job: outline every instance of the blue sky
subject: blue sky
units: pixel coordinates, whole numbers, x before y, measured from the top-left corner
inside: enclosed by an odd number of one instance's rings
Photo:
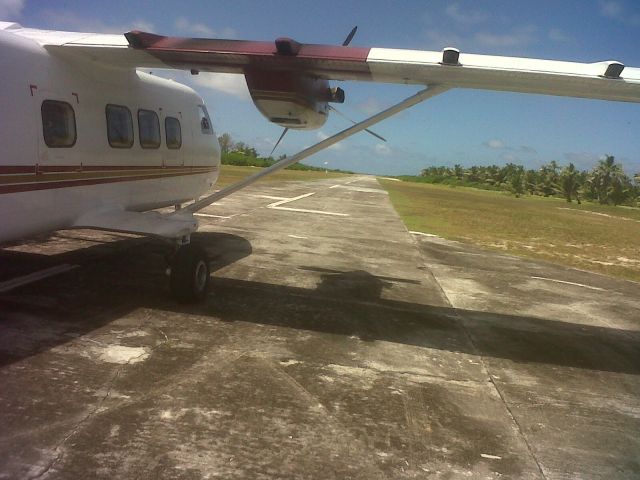
[[[267,40],[286,35],[307,43],[341,43],[352,27],[358,24],[358,32],[351,45],[433,50],[452,45],[466,52],[590,62],[615,59],[629,66],[640,67],[640,2],[635,0],[491,1],[319,1],[201,1],[183,0],[93,1],[0,0],[0,19],[16,21],[33,28],[121,33],[134,28],[170,35]],[[571,161],[580,168],[589,169],[605,154],[613,154],[629,174],[640,172],[640,104],[465,90],[450,91],[373,128],[389,140],[385,143],[362,133],[310,159],[308,163],[365,172],[390,174],[415,173],[430,165],[478,165],[519,163],[533,169],[553,159],[564,165]],[[242,76],[200,74],[197,78],[177,71],[167,75],[193,86],[207,101],[217,133],[229,132],[233,138],[255,146],[260,153],[267,155],[282,129],[266,121],[252,105]],[[347,100],[340,110],[358,120],[417,91],[419,87],[346,82],[339,85],[347,92]],[[275,154],[291,154],[347,126],[344,120],[335,114],[319,132],[290,132]]]

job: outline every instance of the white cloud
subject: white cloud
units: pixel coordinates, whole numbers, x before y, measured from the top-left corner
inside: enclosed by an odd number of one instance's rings
[[[505,143],[502,140],[498,139],[491,139],[483,143],[483,145],[489,148],[496,149],[505,149],[506,147]]]
[[[184,17],[178,17],[175,22],[175,28],[182,33],[188,34],[196,36],[207,37],[232,38],[236,38],[236,31],[233,29],[228,27],[218,30],[212,28],[202,23],[197,22],[193,22]]]
[[[599,163],[597,162],[605,157],[597,154],[582,152],[568,152],[563,155],[565,159],[569,162],[573,163],[578,169],[585,170],[589,170]]]
[[[138,30],[146,32],[152,32],[156,29],[152,23],[141,20],[137,20],[132,23],[131,26],[133,30]]]
[[[633,26],[640,26],[640,13],[635,13],[629,12],[625,4],[621,2],[613,0],[600,1],[600,13],[605,17]]]
[[[505,33],[495,33],[492,31],[480,31],[473,33],[466,31],[461,34],[451,29],[439,29],[432,26],[423,33],[428,41],[428,48],[439,50],[447,46],[455,47],[470,51],[476,50],[479,48],[503,51],[507,48],[520,47],[532,44],[536,42],[536,27],[531,25],[515,27]]]
[[[524,153],[531,154],[537,154],[537,150],[534,147],[526,145],[521,145],[519,150]]]
[[[376,153],[383,156],[388,156],[392,154],[392,149],[386,145],[382,143],[377,143],[374,148]]]
[[[507,162],[513,163],[515,162],[519,162],[519,157],[515,155],[507,153],[506,153],[502,155],[502,159]]]
[[[13,17],[19,17],[25,4],[25,0],[0,0],[0,19],[4,20],[8,20]]]
[[[52,28],[57,28],[66,30],[96,33],[111,33],[115,34],[124,33],[131,30],[140,30],[152,32],[156,29],[153,24],[142,19],[135,19],[125,23],[106,23],[101,19],[84,17],[67,10],[50,10],[41,11],[41,15]]]
[[[623,10],[622,6],[619,2],[615,1],[600,1],[600,8],[601,14],[607,17],[612,18],[618,18],[622,14]]]
[[[382,103],[375,97],[369,97],[363,102],[359,103],[354,107],[358,110],[368,115],[373,115],[373,114],[381,111],[384,107]]]
[[[344,149],[345,147],[344,143],[340,142],[337,143],[332,145],[333,146],[328,147],[328,150],[332,150],[339,151]],[[330,137],[328,135],[322,131],[318,131],[316,134],[316,139],[317,137],[318,141],[322,141]]]
[[[574,42],[573,38],[560,29],[556,28],[552,28],[548,33],[549,40],[556,42],[563,43]]]
[[[430,28],[424,32],[424,34],[428,41],[428,47],[435,50],[439,50],[447,46],[460,48],[467,44],[471,44],[470,40],[466,40],[461,36],[451,31],[442,31],[432,28]]]
[[[534,42],[535,38],[534,34],[537,29],[533,26],[515,27],[510,33],[498,34],[491,32],[479,32],[474,35],[475,41],[478,45],[486,47],[510,47],[528,45]]]
[[[492,139],[485,141],[482,145],[488,148],[496,150],[502,150],[506,152],[511,152],[510,154],[506,153],[503,154],[502,158],[508,161],[512,161],[515,159],[519,159],[518,154],[531,155],[537,154],[537,151],[534,147],[526,145],[522,145],[518,147],[513,146],[509,146],[507,143],[500,139]],[[511,158],[507,158],[508,155]]]
[[[447,6],[445,12],[450,18],[459,23],[466,24],[476,24],[484,22],[488,17],[488,15],[482,12],[477,11],[473,11],[461,10],[459,4],[454,3]]]
[[[583,152],[568,152],[563,155],[565,160],[574,164],[578,169],[585,170],[590,170],[597,165],[600,160],[604,160],[606,158],[606,154],[599,154]],[[632,174],[640,170],[640,160],[623,157],[615,157],[616,163],[620,163],[628,174]]]

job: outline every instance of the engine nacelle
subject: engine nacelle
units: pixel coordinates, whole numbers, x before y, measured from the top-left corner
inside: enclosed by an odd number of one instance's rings
[[[331,89],[327,80],[303,76],[290,71],[264,71],[257,70],[246,72],[245,78],[253,101],[259,111],[270,121],[287,128],[298,129],[319,129],[326,121],[329,109],[328,102],[340,103],[344,102],[344,91],[339,88]]]

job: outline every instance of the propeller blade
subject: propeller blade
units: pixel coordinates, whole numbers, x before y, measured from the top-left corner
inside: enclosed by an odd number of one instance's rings
[[[356,122],[338,110],[334,107],[330,105],[329,104],[329,108],[333,111],[353,124],[354,124],[358,123]],[[368,129],[364,129],[364,131],[385,142],[387,141],[385,138],[378,134]]]
[[[271,157],[281,141],[289,130],[289,128],[288,127],[283,130],[283,131],[276,143],[269,155],[269,157]]]
[[[343,46],[348,46],[351,41],[355,35],[356,32],[358,27],[356,26],[355,26],[348,35],[344,41],[342,45]]]

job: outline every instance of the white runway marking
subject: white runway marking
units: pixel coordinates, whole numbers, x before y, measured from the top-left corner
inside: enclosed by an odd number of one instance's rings
[[[333,212],[320,211],[316,210],[301,209],[285,207],[272,207],[273,209],[287,211],[315,214],[334,216],[348,217],[349,214]]]
[[[193,215],[198,216],[210,218],[214,218],[227,219],[232,218],[232,216],[225,216],[217,215],[202,213],[196,213]]]
[[[341,185],[335,185],[331,187],[328,188],[343,188],[352,191],[367,193],[379,193],[383,194],[388,195],[388,192],[386,190],[373,188],[361,187]]]
[[[280,206],[281,205],[302,199],[313,195],[317,192],[309,192],[311,193],[304,194],[296,197],[288,198],[282,198],[278,201],[271,204],[267,205],[267,208],[275,208]]]
[[[261,198],[273,200],[285,200],[289,199],[287,197],[283,197],[266,195],[252,195],[252,197],[259,198]]]
[[[599,291],[606,291],[605,289],[588,285],[577,283],[548,278],[544,277],[531,276],[532,279],[544,280],[553,282],[558,283],[571,285]]]
[[[293,235],[289,234],[291,235],[288,235],[288,237],[296,239],[307,239],[309,238],[305,236]]]
[[[482,453],[481,456],[481,457],[489,459],[494,459],[499,460],[503,458],[499,456]]]
[[[437,237],[437,235],[422,232],[414,231],[410,231],[409,233],[416,235],[424,236],[429,237]]]
[[[25,285],[74,269],[78,267],[78,265],[63,264],[19,277],[0,283],[0,292],[6,292],[21,286]]]
[[[296,197],[284,199],[274,203],[267,205],[267,208],[286,211],[315,214],[334,216],[339,216],[346,217],[350,215],[348,214],[315,210],[293,208],[287,207],[282,207],[281,205],[309,197],[315,194],[317,192],[311,192]]]

